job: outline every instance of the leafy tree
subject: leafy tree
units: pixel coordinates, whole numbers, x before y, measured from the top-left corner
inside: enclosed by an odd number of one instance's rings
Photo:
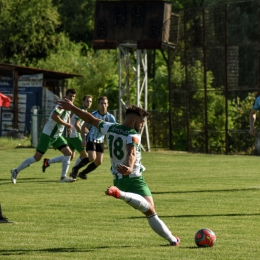
[[[187,137],[187,127],[189,128],[190,140],[190,148],[194,151],[205,151],[205,116],[207,121],[207,128],[209,129],[208,136],[208,147],[209,151],[214,153],[217,152],[219,153],[224,151],[225,136],[222,134],[225,129],[225,98],[221,92],[213,91],[212,85],[214,77],[211,71],[207,71],[206,76],[207,78],[206,95],[204,91],[204,69],[200,61],[195,61],[194,65],[188,67],[188,77],[191,84],[192,81],[192,87],[186,93],[185,82],[185,70],[178,56],[175,59],[172,70],[173,75],[172,79],[172,83],[176,91],[174,93],[175,95],[174,100],[179,102],[173,102],[174,107],[172,112],[173,114],[173,147],[177,150],[186,150],[188,140]],[[186,99],[192,101],[189,107],[186,107]],[[233,121],[228,119],[229,127],[232,128]],[[188,125],[186,125],[186,118],[189,114],[189,118]],[[207,105],[207,114],[205,114],[205,101]]]
[[[56,33],[56,29],[59,24],[59,15],[56,8],[52,4],[52,0],[37,1],[39,0],[0,0],[0,58],[2,62],[10,62],[18,64],[26,64],[26,65],[34,59],[46,58],[50,49],[52,49],[56,46],[58,39]]]
[[[260,152],[255,150],[255,144],[256,140],[249,135],[244,133],[248,133],[249,129],[249,114],[253,104],[255,97],[255,93],[248,93],[248,95],[243,101],[238,97],[232,100],[229,107],[229,112],[230,116],[233,121],[233,127],[230,132],[230,148],[231,152],[238,153],[245,152],[252,155],[252,152]],[[259,124],[258,127],[256,126],[259,130]]]
[[[89,94],[94,96],[94,101],[93,108],[98,97],[102,95],[107,95],[110,102],[110,109],[118,109],[118,98],[114,99],[118,96],[118,76],[117,67],[115,62],[117,57],[115,51],[101,51],[95,52],[90,49],[84,57],[81,53],[82,45],[78,43],[71,42],[68,37],[63,34],[60,34],[60,41],[57,47],[57,51],[52,51],[48,57],[48,58],[39,60],[36,67],[42,68],[83,75],[83,77],[69,80],[69,86],[76,89],[78,94],[77,97],[76,104],[80,105],[82,96]]]
[[[169,91],[168,90],[168,73],[167,64],[164,59],[161,52],[160,51],[156,51],[156,55],[155,64],[154,66],[156,69],[155,73],[152,78],[149,79],[149,109],[161,111],[165,111],[169,109],[168,100],[169,100],[168,95]]]
[[[83,42],[90,46],[91,46],[93,34],[94,22],[94,6],[95,0],[54,0],[55,5],[58,6],[58,9],[61,16],[61,22],[60,30],[68,34],[71,40],[77,42]]]

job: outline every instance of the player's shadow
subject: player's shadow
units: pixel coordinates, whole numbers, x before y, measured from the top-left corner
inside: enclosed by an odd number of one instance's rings
[[[249,191],[260,190],[260,186],[258,187],[243,188],[237,189],[239,188],[228,189],[212,190],[208,190],[202,189],[204,190],[194,190],[178,191],[174,191],[152,192],[153,196],[155,194],[176,194],[193,193],[197,193],[214,192],[228,192],[245,191]]]
[[[0,256],[6,256],[13,255],[11,256],[17,255],[17,256],[21,255],[25,255],[29,254],[30,255],[34,253],[82,253],[86,253],[95,251],[100,250],[114,248],[116,246],[98,246],[100,247],[86,248],[55,248],[35,249],[12,249],[8,250],[6,249],[0,250]],[[121,245],[120,247],[122,248],[132,248],[143,247],[140,245],[141,246],[132,245],[134,246],[128,245]],[[178,249],[201,249],[196,246],[192,246],[184,247],[183,246]],[[163,244],[156,246],[158,247],[162,247],[169,248],[169,244],[167,243],[168,244]],[[117,244],[116,249],[120,246],[118,245]]]
[[[115,247],[113,246],[99,246],[101,247],[85,248],[72,248],[74,247],[65,248],[59,247],[61,248],[52,248],[34,249],[9,249],[11,250],[4,249],[0,250],[0,255],[6,255],[4,256],[13,255],[25,255],[29,254],[30,255],[34,252],[38,253],[42,252],[43,253],[82,253],[80,252],[85,253],[95,251],[98,249],[99,250],[111,248]],[[127,246],[123,245],[125,246],[120,246],[126,248],[132,246]]]
[[[202,218],[209,217],[233,217],[250,216],[260,216],[260,213],[228,213],[224,214],[205,214],[201,215],[197,214],[191,214],[177,215],[173,215],[169,216],[160,215],[160,218],[197,218],[204,217]],[[136,216],[132,217],[127,218],[129,219],[136,219],[145,218],[145,216]]]
[[[42,177],[40,178],[26,178],[22,179],[22,178],[18,180],[19,184],[27,183],[31,182],[36,183],[55,183],[55,182],[59,183],[59,177],[56,178],[58,179],[52,180],[48,180]],[[8,184],[12,185],[14,184],[10,181],[12,180],[7,180],[6,178],[4,179],[0,179],[0,185],[4,185]]]

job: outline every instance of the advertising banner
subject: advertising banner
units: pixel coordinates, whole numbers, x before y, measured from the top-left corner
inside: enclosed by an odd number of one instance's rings
[[[31,115],[34,108],[38,108],[38,109],[42,107],[42,94],[43,78],[43,74],[36,74],[34,75],[25,75],[21,76],[18,80],[18,128],[19,132],[23,134],[27,134],[31,129]],[[1,108],[0,134],[2,136],[6,135],[8,131],[12,130],[13,128],[14,109],[13,102],[13,78],[5,77],[0,77],[0,92],[5,95],[11,98],[11,103],[9,108]]]
[[[0,136],[8,134],[7,133],[7,132],[13,129],[13,118],[14,114],[13,103],[13,77],[7,77],[1,76],[0,79],[0,92],[5,95],[9,97],[11,100],[10,106],[8,108],[4,107],[1,107],[0,110]]]

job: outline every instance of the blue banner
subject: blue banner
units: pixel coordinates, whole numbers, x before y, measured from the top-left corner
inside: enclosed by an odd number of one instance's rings
[[[42,96],[43,78],[43,74],[37,74],[35,75],[25,75],[21,76],[18,80],[18,129],[20,133],[25,134],[30,133],[31,127],[31,116],[33,107],[38,109],[42,107]],[[11,103],[10,108],[1,108],[1,123],[0,128],[1,132],[1,136],[6,135],[8,131],[13,130],[14,107],[13,98]],[[0,92],[10,97],[13,97],[13,78],[6,78],[0,77]]]

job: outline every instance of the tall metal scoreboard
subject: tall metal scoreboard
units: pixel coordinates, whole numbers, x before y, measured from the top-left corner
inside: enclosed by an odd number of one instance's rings
[[[171,12],[172,7],[171,3],[162,1],[96,1],[94,25],[93,46],[94,49],[116,49],[120,43],[136,43],[138,49],[161,49],[163,43],[169,43],[170,34]]]

